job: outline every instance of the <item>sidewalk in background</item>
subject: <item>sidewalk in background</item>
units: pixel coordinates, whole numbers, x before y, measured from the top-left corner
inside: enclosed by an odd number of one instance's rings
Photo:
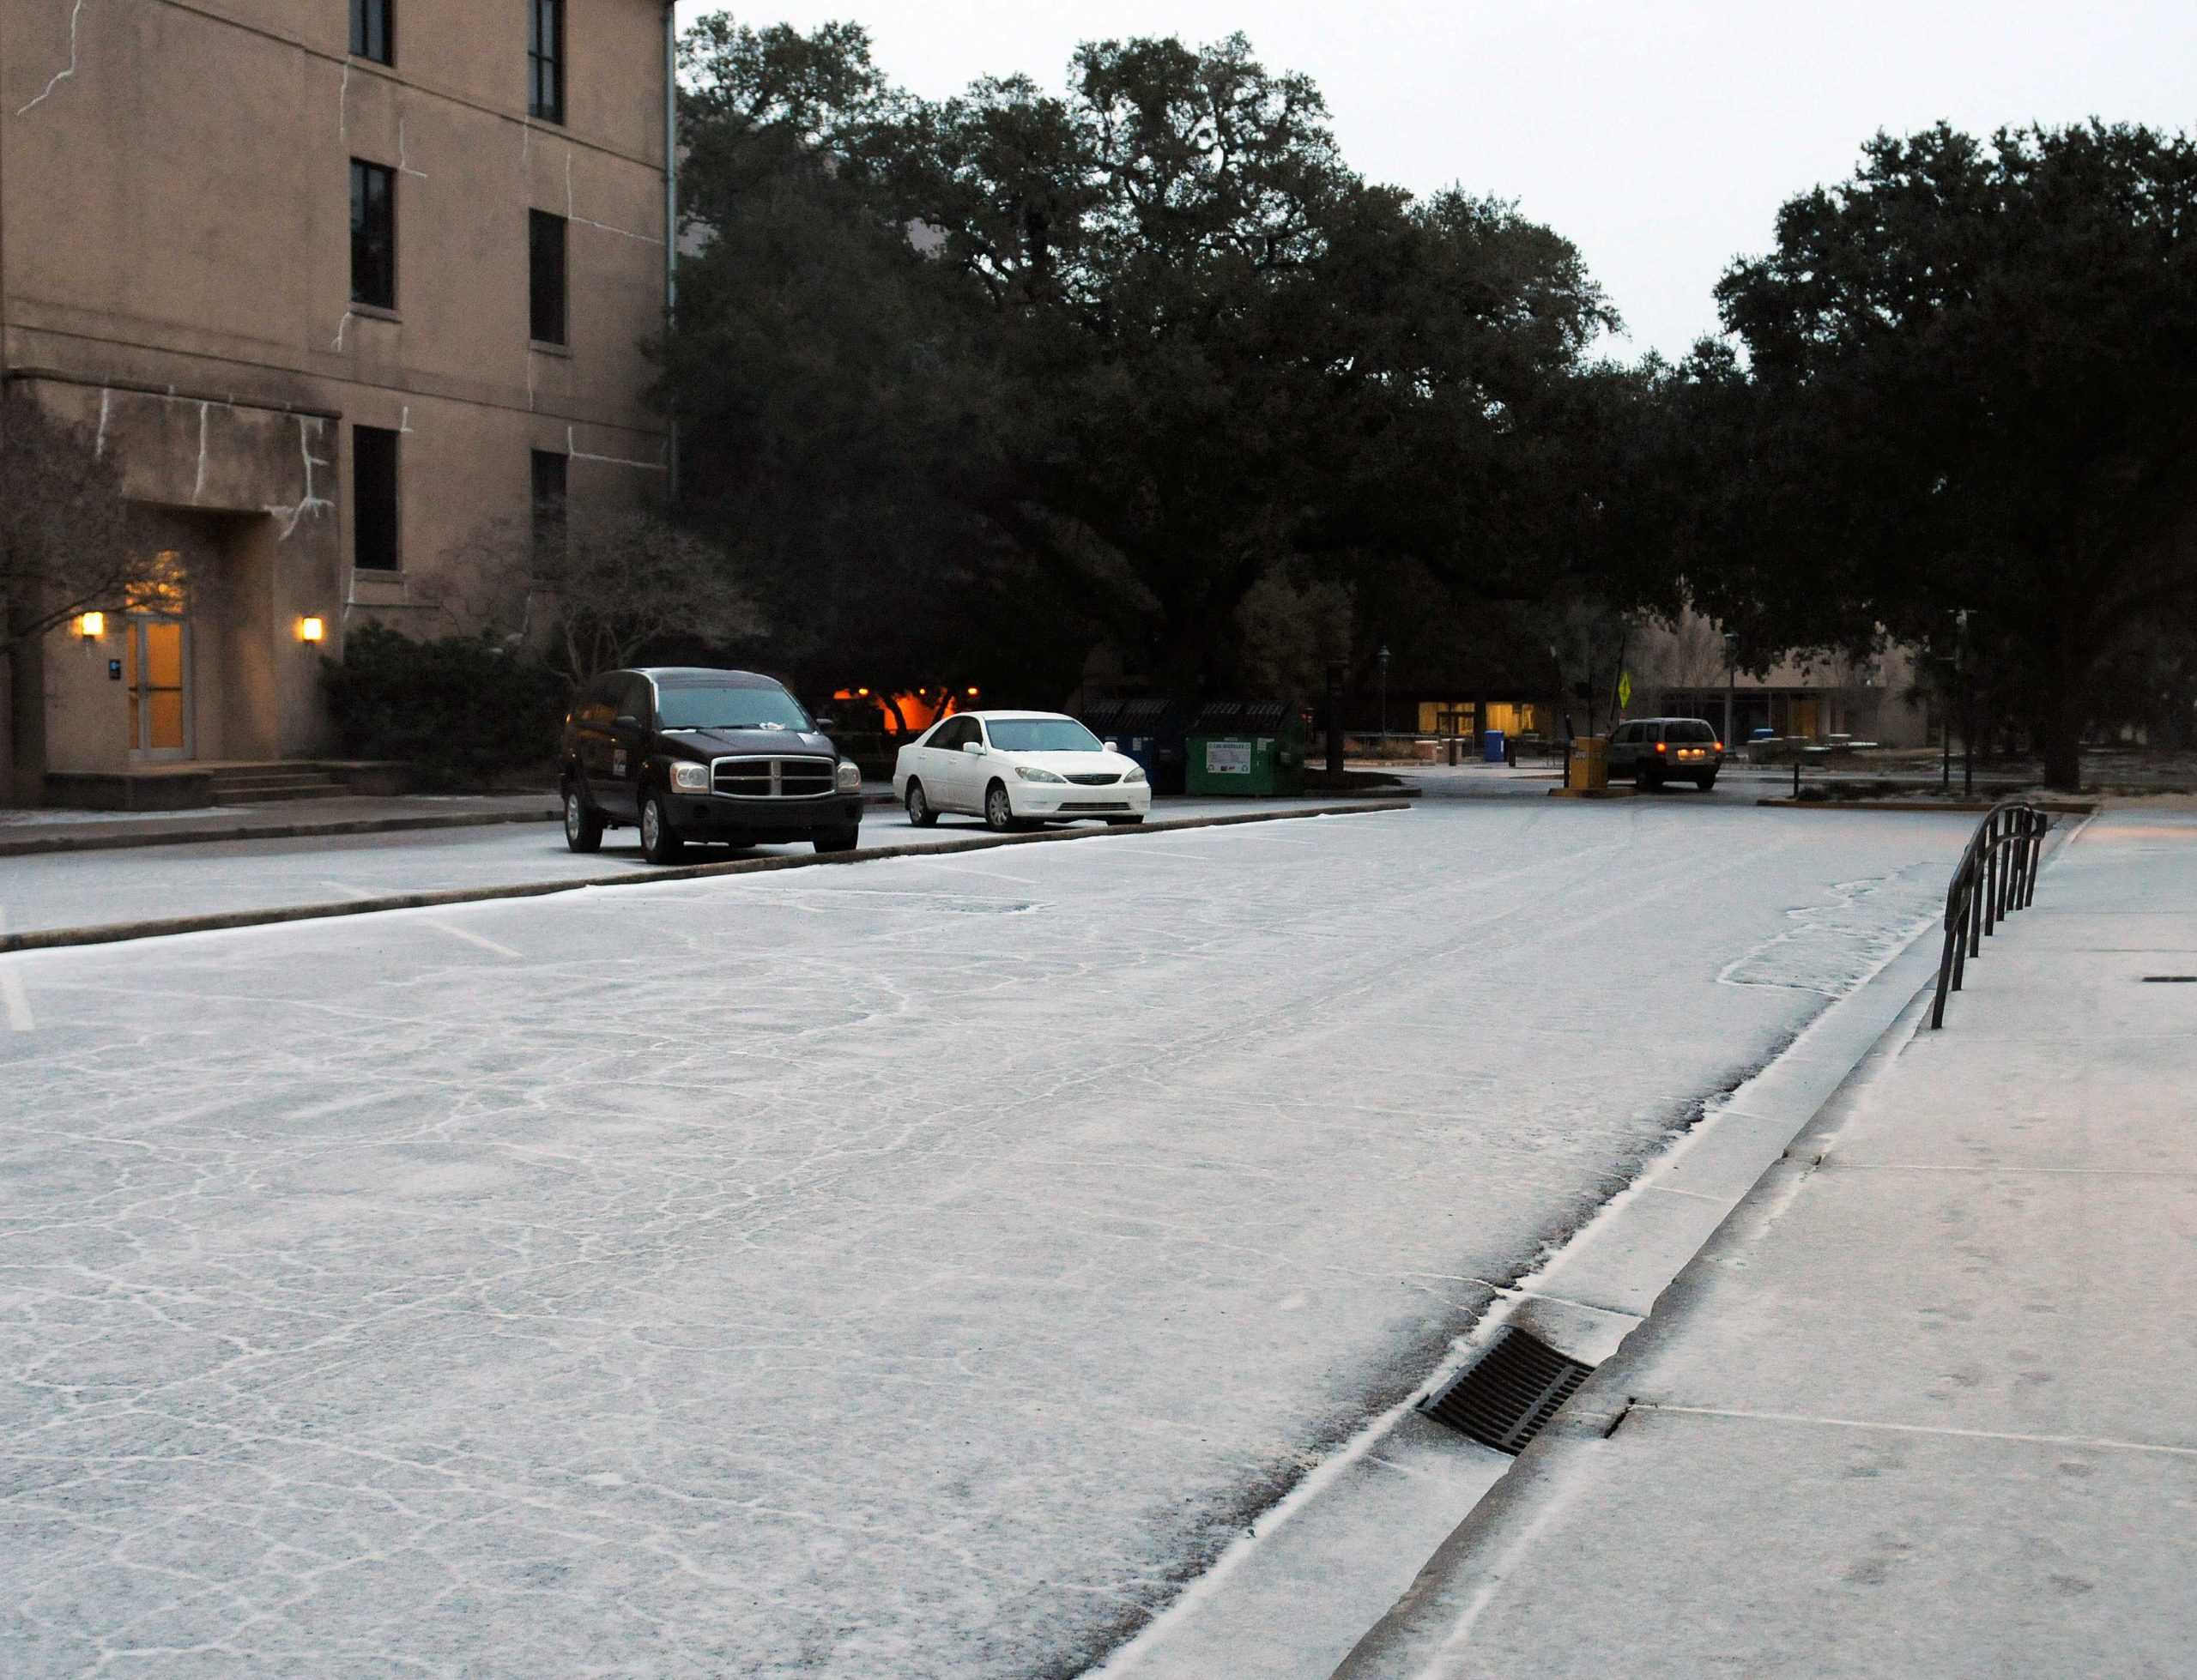
[[[2100,815],[2046,868],[2034,903],[1988,943],[1936,1034],[1910,1006],[1875,1074],[1830,1104],[1755,1189],[1338,1671],[1339,1680],[1539,1676],[2190,1674],[2197,1653],[2197,819],[2184,813],[2121,807]]]
[[[41,853],[194,843],[224,840],[366,833],[556,819],[560,811],[554,792],[513,795],[345,797],[158,813],[44,810],[0,812],[0,857]]]

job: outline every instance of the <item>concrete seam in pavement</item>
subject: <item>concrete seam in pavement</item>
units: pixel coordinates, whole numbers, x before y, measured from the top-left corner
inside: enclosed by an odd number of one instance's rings
[[[1020,834],[988,834],[933,844],[887,846],[839,853],[742,859],[577,879],[383,895],[361,899],[0,934],[0,954],[121,942],[282,923],[553,895],[583,890],[668,883],[906,857],[934,857],[1013,846],[1133,837],[1316,817],[1367,814],[1411,810],[1404,801],[1383,801],[1148,822],[1137,827],[1055,830]]]

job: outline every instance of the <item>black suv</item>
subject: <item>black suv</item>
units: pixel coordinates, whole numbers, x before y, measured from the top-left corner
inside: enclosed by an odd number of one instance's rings
[[[855,849],[864,803],[858,767],[839,758],[832,743],[788,691],[772,678],[746,672],[691,668],[662,668],[609,672],[589,681],[565,722],[560,783],[567,844],[576,852],[595,851],[607,827],[638,825],[644,855],[653,863],[674,861],[689,841],[741,846],[811,840],[820,854]]]

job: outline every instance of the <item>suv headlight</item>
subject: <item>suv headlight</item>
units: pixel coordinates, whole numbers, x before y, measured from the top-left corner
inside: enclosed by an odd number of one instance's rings
[[[1145,783],[1147,779],[1146,771],[1141,765],[1133,764],[1121,779],[1124,784],[1135,784]]]
[[[1041,768],[1017,765],[1015,773],[1020,779],[1026,782],[1052,783],[1065,783],[1066,777]]]
[[[850,760],[838,760],[836,771],[836,788],[842,793],[860,792],[863,776],[859,765]]]
[[[679,762],[670,765],[670,786],[676,792],[707,792],[710,788],[710,768],[701,764]]]

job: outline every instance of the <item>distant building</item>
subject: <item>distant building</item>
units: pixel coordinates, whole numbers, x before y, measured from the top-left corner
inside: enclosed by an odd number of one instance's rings
[[[174,764],[306,758],[326,751],[317,665],[369,619],[427,636],[460,628],[434,601],[445,558],[491,517],[524,520],[537,499],[631,500],[659,496],[669,466],[664,424],[644,402],[651,374],[639,345],[663,325],[667,282],[667,42],[672,20],[665,0],[217,0],[9,3],[0,9],[0,375],[90,428],[122,465],[128,494],[160,512],[159,553],[180,558],[187,588],[106,616],[96,638],[73,625],[49,637],[15,682],[0,769],[70,802],[173,802]],[[168,799],[135,787],[165,765]]]
[[[1898,644],[1864,660],[1831,655],[1789,655],[1762,675],[1728,669],[1723,637],[1714,622],[1687,613],[1672,627],[1650,625],[1637,632],[1626,660],[1633,676],[1634,697],[1629,715],[1698,716],[1726,729],[1726,703],[1731,706],[1730,736],[1741,743],[1765,728],[1775,736],[1820,740],[1837,734],[1903,748],[1934,742],[1939,722],[1917,693],[1916,653]]]

